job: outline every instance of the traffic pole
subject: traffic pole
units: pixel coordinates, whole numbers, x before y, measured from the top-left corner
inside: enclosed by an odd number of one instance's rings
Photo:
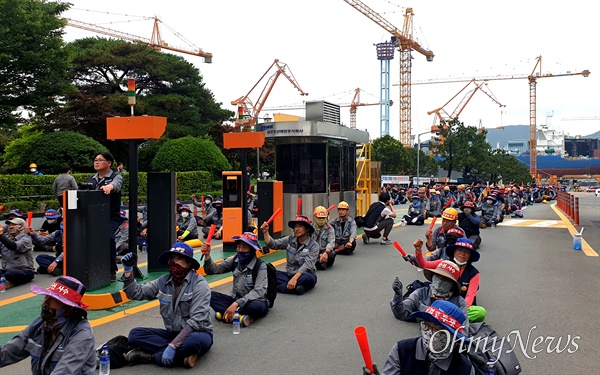
[[[577,197],[575,197],[574,214],[574,222],[575,226],[579,226],[579,198]]]

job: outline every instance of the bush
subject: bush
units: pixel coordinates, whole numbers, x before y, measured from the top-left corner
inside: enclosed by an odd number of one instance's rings
[[[222,170],[230,170],[231,166],[219,148],[211,141],[205,139],[188,136],[183,138],[175,139],[167,141],[160,149],[152,162],[152,169],[156,171],[192,171],[199,170],[212,172],[214,176],[220,178]]]
[[[36,163],[39,170],[45,174],[60,173],[60,167],[65,163],[70,165],[73,171],[94,173],[93,162],[92,162],[94,154],[99,151],[108,151],[102,144],[90,138],[78,133],[61,131],[44,134],[38,137],[25,148],[23,150],[24,155],[29,155],[20,161],[22,170],[28,170],[29,163]]]

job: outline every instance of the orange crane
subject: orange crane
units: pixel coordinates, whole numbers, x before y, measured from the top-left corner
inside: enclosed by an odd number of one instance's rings
[[[405,147],[411,147],[412,143],[411,136],[412,131],[411,122],[411,51],[416,51],[425,56],[427,61],[432,62],[434,56],[433,52],[422,47],[418,42],[413,39],[412,24],[413,26],[412,18],[414,14],[412,8],[406,8],[403,27],[401,31],[396,27],[361,1],[359,0],[343,0],[347,3],[370,19],[392,35],[400,53],[400,140]]]
[[[356,117],[357,107],[362,106],[367,106],[380,105],[380,103],[361,103],[360,98],[360,88],[356,88],[354,96],[350,104],[341,104],[340,107],[350,107],[350,126],[352,129],[356,129]],[[393,105],[393,101],[390,99],[390,106]]]
[[[558,77],[580,75],[587,78],[591,72],[587,69],[580,72],[570,72],[555,74],[549,73],[543,74],[541,66],[542,56],[536,57],[536,63],[530,75],[503,75],[476,77],[475,79],[483,81],[500,80],[527,79],[529,83],[530,101],[529,99],[530,117],[530,173],[532,177],[537,178],[537,136],[536,93],[537,79],[541,78]],[[463,82],[472,80],[473,78],[466,79],[464,78],[444,78],[442,79],[432,79],[412,82],[413,85],[417,85],[443,83]]]
[[[100,26],[68,18],[64,18],[67,22],[67,26],[69,26],[94,32],[100,34],[105,35],[132,42],[146,44],[150,47],[159,51],[162,49],[203,57],[205,63],[212,63],[212,53],[205,52],[201,49],[196,47],[196,50],[188,50],[169,46],[167,42],[162,39],[159,24],[163,22],[156,17],[154,17],[154,23],[152,35],[150,39],[142,37]]]
[[[299,91],[302,96],[306,96],[309,95],[302,90],[286,64],[281,62],[276,58],[273,63],[246,95],[232,101],[231,104],[238,106],[238,115],[235,122],[236,127],[244,126],[249,129],[257,123],[258,116],[264,105],[267,98],[272,90],[275,83],[280,75],[282,75],[287,78],[290,83]],[[270,76],[267,82],[255,104],[248,98],[252,92],[269,72],[273,68],[275,68],[275,72]]]
[[[459,117],[459,116],[477,91],[481,91],[487,95],[493,101],[501,107],[505,107],[505,105],[501,104],[492,93],[486,90],[487,84],[486,82],[478,82],[474,79],[472,79],[456,94],[442,106],[436,109],[427,112],[428,115],[435,114],[440,123],[436,126],[434,118],[434,124],[431,128],[431,132],[434,133],[439,132],[440,127],[444,127],[446,123]],[[449,114],[444,108],[464,91],[471,86],[475,86],[471,90],[466,92],[464,96],[451,114]]]

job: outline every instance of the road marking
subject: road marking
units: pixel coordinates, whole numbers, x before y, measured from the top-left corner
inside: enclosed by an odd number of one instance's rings
[[[505,221],[497,225],[500,226],[520,227],[543,228],[568,228],[562,221],[556,220],[544,220],[522,219],[505,219]]]
[[[550,206],[560,218],[565,225],[569,231],[572,236],[576,233],[579,233],[567,217],[556,207],[556,202]],[[582,238],[582,251],[588,256],[598,257],[598,253],[590,246],[584,238]]]

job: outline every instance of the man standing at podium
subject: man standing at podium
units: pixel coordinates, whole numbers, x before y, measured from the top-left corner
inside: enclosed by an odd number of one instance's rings
[[[97,173],[86,180],[90,185],[90,190],[100,190],[110,197],[110,208],[109,231],[108,235],[110,243],[111,269],[111,282],[116,282],[116,273],[118,269],[116,261],[116,245],[114,239],[114,235],[120,224],[121,189],[123,180],[121,174],[112,171],[111,167],[114,163],[114,158],[112,154],[108,152],[97,152],[93,158],[94,168]]]

